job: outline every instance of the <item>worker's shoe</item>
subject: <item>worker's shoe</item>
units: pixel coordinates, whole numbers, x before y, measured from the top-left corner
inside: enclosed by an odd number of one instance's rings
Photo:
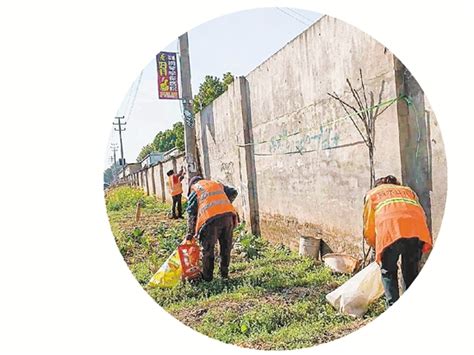
[[[201,274],[201,279],[204,281],[209,282],[213,280],[213,276],[212,273],[209,277],[205,277],[205,276],[201,271],[200,276]]]

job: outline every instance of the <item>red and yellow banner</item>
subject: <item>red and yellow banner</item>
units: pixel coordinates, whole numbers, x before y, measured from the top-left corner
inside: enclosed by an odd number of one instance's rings
[[[177,62],[177,53],[171,52],[160,52],[156,58],[157,62],[158,80],[158,87],[159,99],[179,99],[178,75]]]

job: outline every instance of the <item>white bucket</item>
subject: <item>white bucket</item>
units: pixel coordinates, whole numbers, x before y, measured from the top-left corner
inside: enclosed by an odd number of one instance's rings
[[[320,238],[317,238],[305,236],[300,236],[299,249],[299,255],[304,256],[312,257],[316,259],[319,259],[320,244],[321,240]]]
[[[337,253],[331,253],[324,255],[323,260],[325,264],[335,272],[342,273],[350,273],[354,272],[359,265],[359,261],[355,258],[349,255]]]

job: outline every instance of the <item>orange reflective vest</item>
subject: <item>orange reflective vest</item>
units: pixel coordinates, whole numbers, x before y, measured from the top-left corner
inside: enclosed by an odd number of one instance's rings
[[[382,184],[368,192],[365,198],[364,219],[364,236],[368,244],[375,248],[376,256],[376,261],[380,263],[382,256],[384,250],[400,238],[407,238],[418,237],[424,244],[422,249],[423,253],[428,252],[432,247],[432,239],[428,228],[424,211],[418,200],[416,194],[408,187],[398,185],[386,184]]]
[[[209,180],[200,180],[190,188],[196,193],[198,204],[198,212],[195,232],[198,234],[201,228],[207,220],[215,216],[230,212],[236,214],[235,209],[225,193],[223,185],[217,182]]]
[[[168,177],[169,183],[169,189],[171,196],[175,196],[179,194],[182,194],[183,190],[182,189],[182,184],[180,180],[179,179],[178,175],[172,175]]]

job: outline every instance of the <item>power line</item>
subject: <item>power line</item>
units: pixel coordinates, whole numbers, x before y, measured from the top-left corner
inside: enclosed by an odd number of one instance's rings
[[[285,8],[288,10],[298,15],[306,20],[310,21],[311,24],[312,22],[313,24],[314,20],[307,17],[302,14],[291,8]]]
[[[116,157],[116,153],[118,149],[118,144],[116,143],[112,143],[110,148],[113,152],[113,157],[111,157],[111,162],[113,167],[112,170],[113,176],[113,180],[117,179],[116,178],[116,172],[117,164]]]
[[[116,163],[116,153],[118,149],[118,144],[116,143],[112,143],[110,147],[113,153],[113,161],[115,165]]]
[[[136,101],[137,94],[140,86],[143,74],[143,70],[142,70],[138,79],[138,81],[136,85],[135,90],[133,97],[133,98],[129,107],[127,118],[127,121],[130,121],[131,115],[133,111],[134,106]]]
[[[122,127],[122,126],[128,124],[125,122],[120,121],[125,118],[124,117],[124,116],[115,117],[115,119],[119,121],[116,124],[115,122],[112,124],[118,126],[118,129],[114,127],[114,130],[119,132],[120,149],[121,155],[121,163],[123,164],[118,164],[123,166],[122,170],[123,172],[123,176],[125,179],[125,168],[124,170],[125,165],[123,149],[122,134],[122,132],[126,130],[127,129]]]
[[[291,14],[292,13],[289,13],[283,10],[282,8],[276,7],[276,9],[290,17],[301,23],[306,26],[307,26],[311,25],[307,23]]]
[[[131,95],[132,90],[133,86],[133,85],[135,82],[135,80],[132,84],[132,85],[127,92],[126,100],[124,106],[123,104],[123,109],[124,111],[129,107]],[[120,109],[122,106],[119,108]],[[118,114],[119,110],[117,113]]]

